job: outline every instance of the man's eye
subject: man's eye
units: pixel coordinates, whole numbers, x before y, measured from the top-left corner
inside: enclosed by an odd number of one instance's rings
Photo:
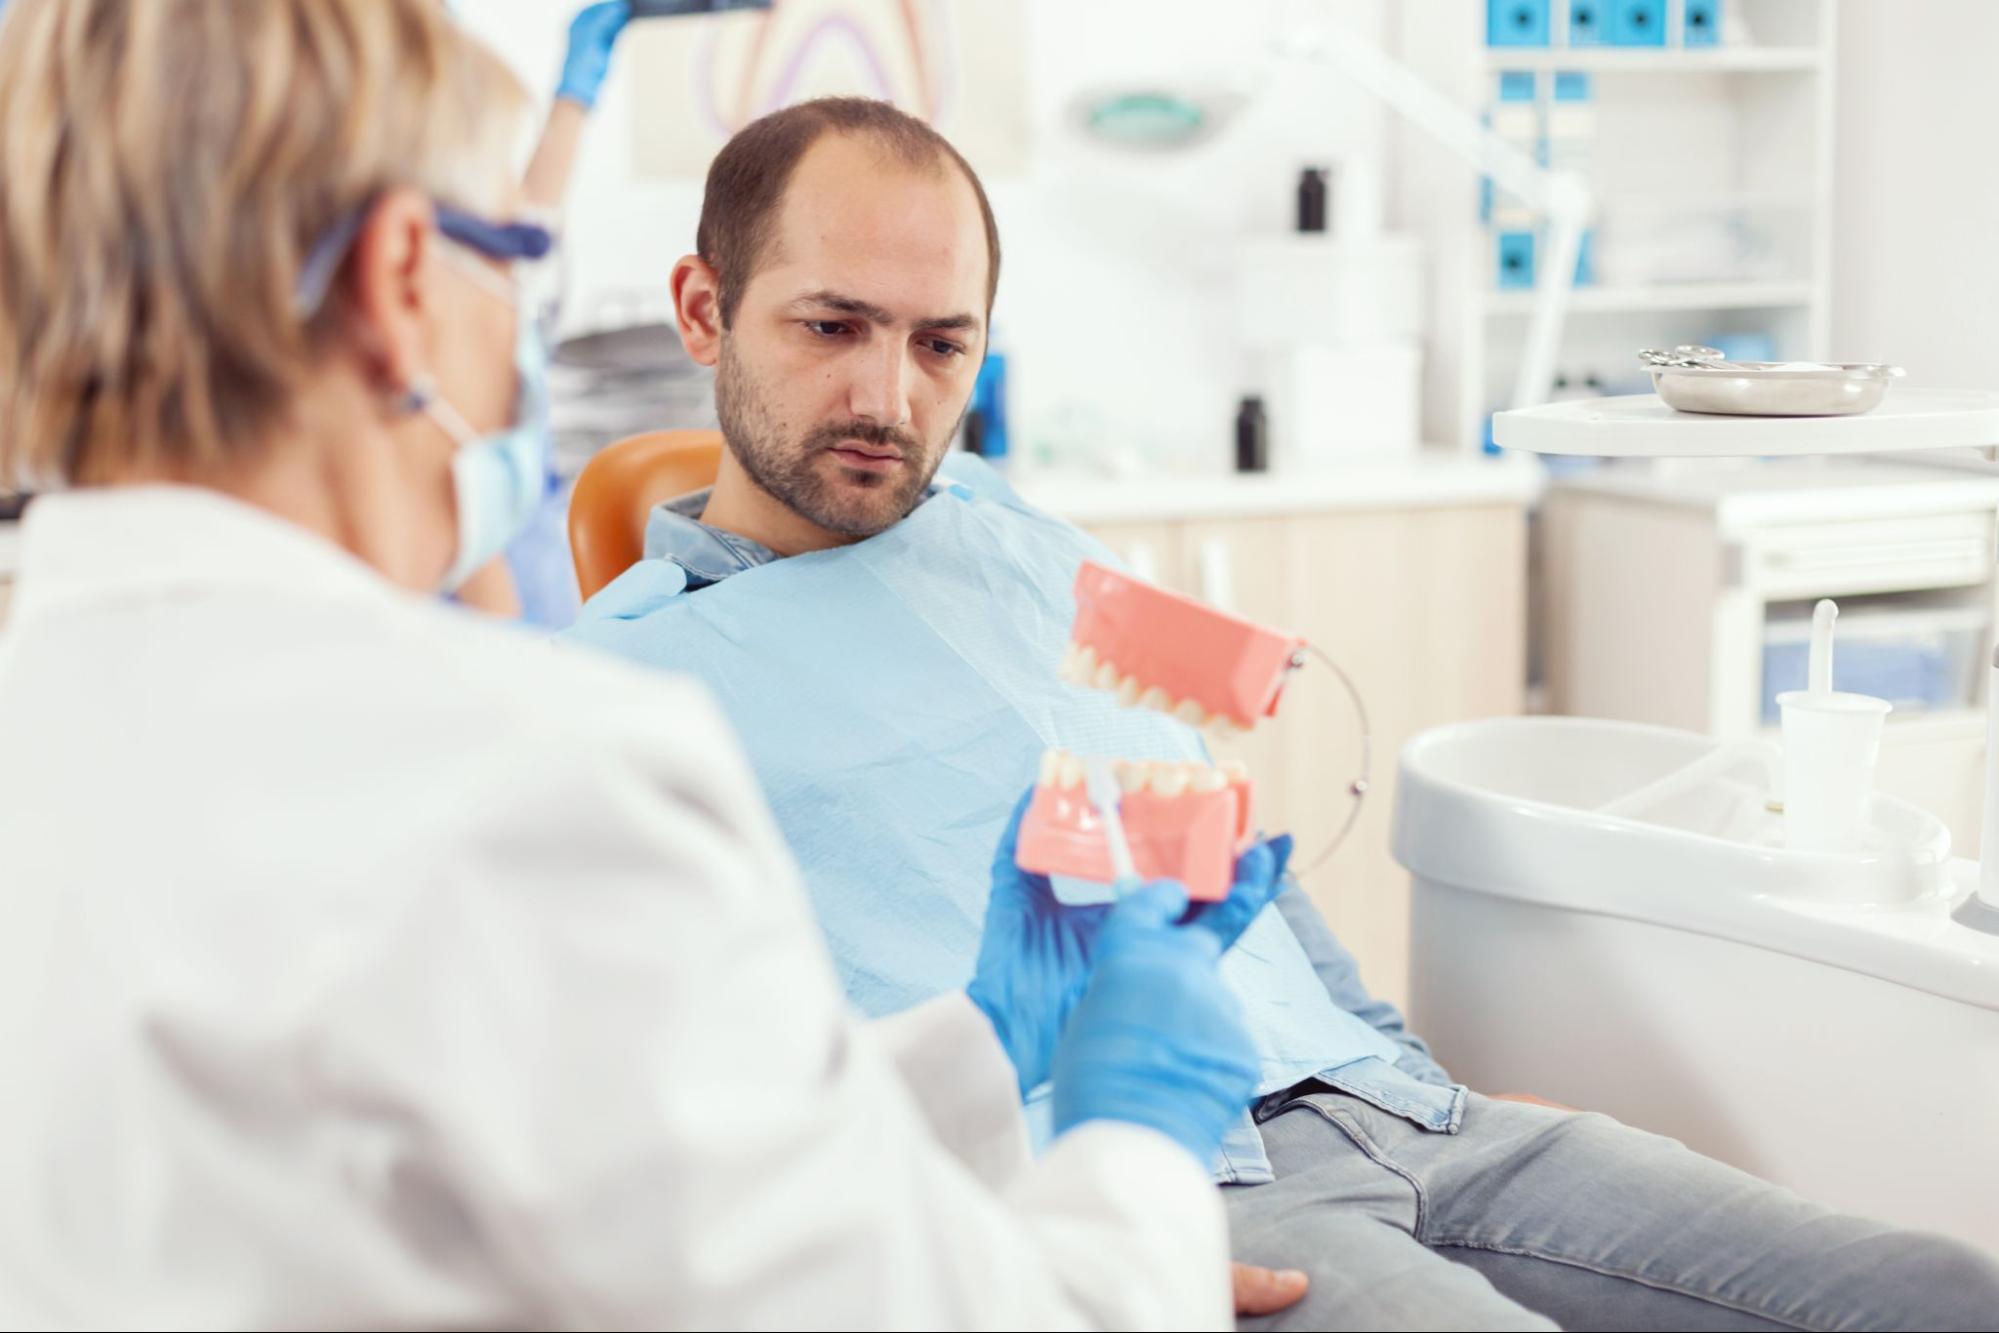
[[[806,322],[806,327],[817,335],[830,338],[842,335],[849,331],[849,326],[842,321],[815,320]]]
[[[955,343],[944,340],[935,339],[928,340],[927,347],[935,354],[945,357],[953,357],[962,355],[964,351],[963,347]]]

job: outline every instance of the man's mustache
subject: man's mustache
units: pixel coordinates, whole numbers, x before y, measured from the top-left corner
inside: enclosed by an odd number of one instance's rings
[[[845,423],[821,425],[807,436],[803,444],[807,452],[816,452],[838,447],[849,441],[857,441],[882,447],[895,447],[907,457],[921,454],[920,442],[907,431],[857,420]]]

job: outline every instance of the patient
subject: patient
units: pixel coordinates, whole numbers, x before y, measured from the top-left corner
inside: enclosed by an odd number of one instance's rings
[[[1027,507],[975,459],[945,458],[980,364],[999,264],[998,234],[977,177],[938,135],[883,104],[841,100],[807,103],[751,124],[726,146],[710,170],[697,247],[672,273],[682,337],[695,360],[717,366],[717,406],[727,445],[716,486],[656,510],[644,559],[592,600],[574,636],[642,661],[704,677],[732,717],[801,865],[852,999],[871,1014],[896,1010],[963,982],[972,969],[987,878],[982,862],[1046,747],[1201,764],[1200,738],[1170,718],[1058,682],[1077,561],[1108,556],[1078,529]],[[1263,1096],[1218,1159],[1239,1259],[1309,1272],[1308,1298],[1255,1326],[1331,1328],[1987,1328],[1999,1314],[1999,1264],[1956,1242],[1843,1216],[1609,1118],[1482,1096],[1454,1084],[1391,1007],[1369,997],[1348,957],[1295,886],[1244,937],[1225,964],[1263,1049]],[[1115,312],[1105,312],[1104,356],[1117,355]]]

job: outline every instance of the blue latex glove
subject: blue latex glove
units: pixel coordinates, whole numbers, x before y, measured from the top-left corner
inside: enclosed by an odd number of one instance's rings
[[[1198,923],[1177,921],[1188,905],[1183,887],[1171,881],[1158,881],[1141,888],[1112,907],[1096,942],[1096,962],[1088,985],[1053,1055],[1053,1126],[1058,1135],[1091,1120],[1119,1121],[1157,1129],[1185,1147],[1204,1168],[1214,1159],[1227,1129],[1239,1118],[1254,1093],[1261,1065],[1236,1000],[1223,983],[1217,964],[1222,949],[1216,936]]]
[[[1032,796],[1032,789],[1019,800],[994,854],[985,924],[968,996],[986,1014],[1016,1070],[1023,1095],[1046,1080],[1061,1030],[1088,983],[1094,941],[1112,909],[1107,906],[1066,906],[1058,902],[1047,877],[1023,871],[1015,863],[1019,829]],[[1254,845],[1236,862],[1235,883],[1227,900],[1201,905],[1186,914],[1186,923],[1213,937],[1218,953],[1231,945],[1281,889],[1293,841],[1288,835]]]
[[[594,107],[609,69],[615,43],[631,17],[629,0],[603,0],[587,6],[578,13],[570,25],[567,53],[556,91],[556,96],[574,101],[587,110]]]

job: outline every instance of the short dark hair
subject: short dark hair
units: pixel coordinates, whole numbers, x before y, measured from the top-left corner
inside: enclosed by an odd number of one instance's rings
[[[780,206],[798,162],[823,135],[832,132],[868,138],[894,158],[912,166],[954,164],[971,185],[979,206],[988,246],[988,313],[996,293],[1000,266],[1000,243],[993,211],[977,174],[950,142],[930,126],[885,101],[856,97],[826,97],[803,102],[756,119],[729,139],[709,167],[696,241],[698,255],[718,273],[721,324],[728,327],[770,240]]]

